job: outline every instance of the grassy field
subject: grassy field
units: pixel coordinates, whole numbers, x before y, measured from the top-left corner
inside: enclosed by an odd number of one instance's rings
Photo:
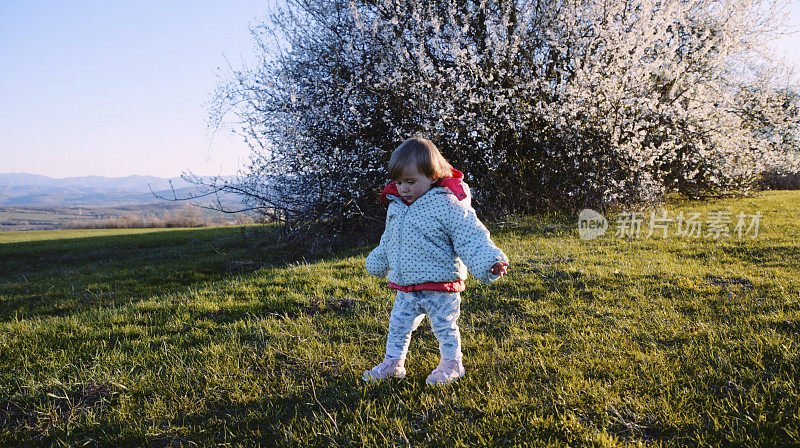
[[[189,223],[182,226],[188,227],[234,225],[238,217],[245,218],[240,214],[230,215],[215,211],[191,206],[184,203],[158,203],[156,204],[137,204],[110,206],[64,206],[60,207],[34,206],[0,206],[0,231],[22,231],[88,228],[162,227],[179,227],[173,223]]]
[[[68,223],[76,222],[85,222],[89,220],[95,219],[94,215],[87,213],[78,208],[44,208],[0,206],[0,230],[8,230],[12,231],[21,230],[34,230],[53,229],[61,227]]]
[[[393,296],[383,280],[367,275],[362,263],[371,246],[313,259],[265,249],[259,244],[270,237],[268,226],[179,230],[90,230],[0,233],[0,446],[428,446],[800,446],[800,194],[785,191],[761,193],[751,198],[669,204],[668,214],[699,212],[706,220],[713,211],[726,210],[736,214],[762,212],[758,236],[698,237],[616,237],[612,231],[590,242],[578,238],[577,219],[556,216],[514,217],[490,227],[496,241],[511,257],[509,275],[490,287],[469,279],[460,321],[467,374],[453,386],[427,388],[423,380],[438,362],[438,346],[427,321],[413,335],[406,378],[373,385],[361,384],[361,373],[381,359]]]

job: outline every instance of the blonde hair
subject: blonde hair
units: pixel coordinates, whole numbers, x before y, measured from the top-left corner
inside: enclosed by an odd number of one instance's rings
[[[397,148],[393,152],[390,158],[388,168],[389,177],[394,180],[399,179],[407,167],[415,165],[418,171],[426,176],[440,179],[445,178],[452,177],[452,167],[448,161],[444,158],[434,143],[427,139],[419,137],[414,137],[406,140]]]

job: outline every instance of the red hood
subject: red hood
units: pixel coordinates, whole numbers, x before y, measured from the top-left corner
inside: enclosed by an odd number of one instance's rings
[[[451,190],[459,200],[464,200],[467,196],[463,187],[463,183],[462,183],[464,176],[462,172],[453,168],[452,170],[451,177],[441,179],[438,183],[433,186],[438,187],[445,187]],[[391,202],[386,196],[391,195],[400,197],[400,195],[395,182],[392,182],[386,186],[381,193],[379,199],[380,201]]]

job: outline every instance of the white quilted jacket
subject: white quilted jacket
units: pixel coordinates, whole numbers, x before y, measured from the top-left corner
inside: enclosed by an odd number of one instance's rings
[[[434,187],[410,205],[406,205],[398,195],[394,182],[386,187],[380,198],[389,201],[384,233],[379,244],[366,258],[366,268],[369,273],[382,277],[387,275],[390,282],[403,286],[420,284],[428,282],[450,282],[467,279],[468,271],[485,284],[496,281],[500,276],[491,274],[490,269],[497,262],[508,262],[507,256],[492,242],[488,230],[478,218],[472,206],[469,188],[462,180],[464,175],[458,170],[453,170],[454,177],[443,180],[442,186]]]

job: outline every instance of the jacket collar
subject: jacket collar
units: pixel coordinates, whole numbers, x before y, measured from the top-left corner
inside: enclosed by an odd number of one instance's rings
[[[447,188],[460,200],[464,200],[467,196],[464,187],[463,180],[464,176],[462,172],[454,168],[452,170],[451,177],[443,178],[433,186],[436,187],[443,187]],[[390,202],[391,200],[386,196],[394,196],[400,198],[399,192],[395,182],[392,182],[386,186],[380,194],[379,201]],[[406,205],[410,205],[407,202]]]

